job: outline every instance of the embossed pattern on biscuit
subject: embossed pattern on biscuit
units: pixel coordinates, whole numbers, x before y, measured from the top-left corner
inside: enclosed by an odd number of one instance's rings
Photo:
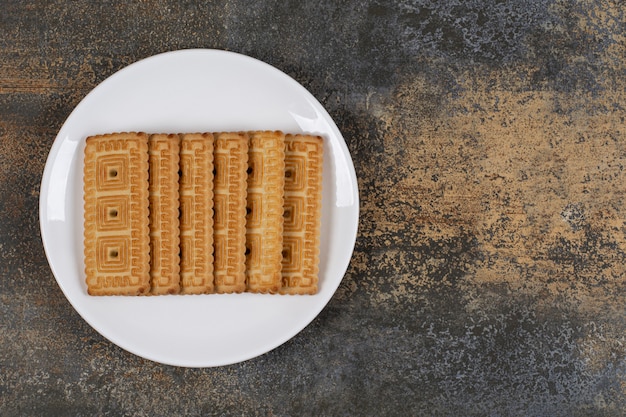
[[[214,200],[213,185],[214,153],[214,139],[211,133],[182,134],[180,157],[180,167],[181,173],[179,182],[180,204],[180,237],[181,259],[180,273],[181,279],[181,293],[186,294],[214,293],[214,279],[213,214]]]
[[[217,293],[238,293],[246,290],[245,273],[246,203],[247,185],[248,151],[248,133],[215,133],[215,140],[214,161],[215,167],[214,190],[214,244],[215,256],[214,267],[215,285]]]
[[[149,190],[150,212],[150,242],[151,264],[150,270],[151,280],[151,294],[175,294],[179,292],[180,288],[179,201],[179,166],[180,136],[175,134],[154,134],[149,137]]]
[[[150,277],[148,185],[148,136],[143,133],[118,133],[87,137],[84,155],[84,243],[85,268],[87,289],[90,295],[133,295],[146,294],[150,289]]]
[[[248,170],[246,236],[246,267],[247,291],[263,293],[277,293],[281,285],[282,236],[283,228],[283,198],[285,177],[284,148],[284,133],[277,131],[250,132]]]
[[[321,208],[323,152],[323,141],[321,137],[308,135],[285,135],[285,173],[282,276],[281,294],[315,294],[318,288],[319,254],[319,243]]]

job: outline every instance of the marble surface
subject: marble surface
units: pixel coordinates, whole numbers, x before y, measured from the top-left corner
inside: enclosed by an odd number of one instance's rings
[[[0,415],[228,415],[403,416],[618,416],[626,414],[626,206],[624,188],[626,157],[626,17],[620,0],[440,1],[199,2],[193,1],[56,2],[2,1],[0,17],[0,384]],[[101,337],[73,310],[57,285],[43,252],[38,221],[39,185],[47,154],[61,125],[77,103],[102,80],[132,62],[161,52],[192,47],[224,49],[252,56],[277,67],[305,86],[326,108],[343,133],[354,160],[360,188],[361,216],[354,256],[337,293],[317,319],[293,339],[259,358],[222,368],[192,369],[163,366],[130,354]]]

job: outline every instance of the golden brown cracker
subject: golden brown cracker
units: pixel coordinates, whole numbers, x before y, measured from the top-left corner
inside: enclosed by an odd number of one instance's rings
[[[150,289],[149,220],[148,177],[148,135],[144,133],[117,133],[87,137],[84,155],[84,245],[85,267],[87,290],[90,295],[135,295],[148,293]]]
[[[213,257],[213,196],[213,161],[214,139],[211,133],[182,134],[180,157],[180,168],[181,172],[179,188],[180,198],[180,231],[181,265],[180,271],[181,281],[181,294],[197,294],[214,292]]]
[[[150,216],[151,294],[177,294],[180,290],[180,255],[179,222],[179,166],[180,136],[175,134],[154,134],[149,137],[149,188]]]
[[[281,285],[282,237],[283,227],[283,198],[285,177],[284,144],[284,134],[279,131],[260,131],[249,133],[247,200],[246,237],[246,269],[247,291],[262,293],[277,293]]]
[[[321,219],[322,187],[323,140],[320,136],[304,135],[285,135],[285,180],[284,203],[282,281],[281,294],[315,294],[318,288],[319,250]]]
[[[215,210],[214,219],[214,238],[215,260],[214,267],[215,285],[217,293],[229,293],[246,291],[245,274],[246,203],[247,185],[248,149],[248,135],[244,133],[216,133],[215,137],[214,164],[215,162],[214,199]]]

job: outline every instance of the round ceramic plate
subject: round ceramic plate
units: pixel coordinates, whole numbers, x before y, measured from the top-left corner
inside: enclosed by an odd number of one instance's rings
[[[40,221],[43,244],[52,270],[60,287],[74,308],[90,325],[111,342],[141,357],[165,364],[190,367],[209,367],[236,363],[261,355],[289,340],[311,322],[331,299],[347,269],[356,239],[359,207],[357,182],[353,164],[345,142],[335,123],[316,99],[298,83],[274,67],[249,57],[234,53],[214,50],[183,50],[153,56],[128,66],[105,80],[83,99],[64,123],[50,151],[42,179],[40,198]],[[83,201],[82,178],[84,142],[88,135],[122,131],[176,132],[254,130],[281,130],[292,133],[304,132],[322,135],[325,139],[320,254],[319,292],[312,296],[286,296],[253,294],[135,297],[96,297],[87,295],[83,259]]]

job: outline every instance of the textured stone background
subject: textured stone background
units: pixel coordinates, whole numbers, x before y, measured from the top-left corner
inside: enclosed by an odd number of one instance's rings
[[[498,1],[489,0],[218,2],[207,5],[192,1],[90,2],[86,1],[5,1],[0,2],[0,415],[285,415],[626,416],[626,120],[626,7],[622,0]],[[351,150],[359,180],[362,218],[353,260],[336,295],[312,325],[286,344],[257,359],[217,369],[180,369],[145,361],[106,341],[80,318],[61,293],[45,260],[38,225],[39,184],[47,154],[62,123],[79,101],[101,81],[126,65],[156,53],[190,47],[226,49],[256,57],[288,73],[311,91],[334,117]]]

